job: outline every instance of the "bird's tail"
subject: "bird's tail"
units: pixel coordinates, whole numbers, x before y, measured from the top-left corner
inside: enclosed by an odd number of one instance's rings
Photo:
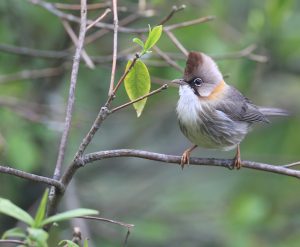
[[[278,108],[264,107],[259,107],[259,111],[262,113],[266,116],[288,116],[291,114],[286,110]]]

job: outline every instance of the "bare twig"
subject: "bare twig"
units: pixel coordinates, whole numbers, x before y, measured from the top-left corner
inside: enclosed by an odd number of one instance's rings
[[[53,3],[54,6],[59,9],[68,10],[80,10],[81,6],[78,4],[71,4],[57,3]],[[110,6],[110,2],[108,1],[109,2],[97,3],[91,4],[87,4],[87,10],[94,10],[99,9],[106,8]]]
[[[6,44],[0,44],[0,50],[9,53],[20,55],[31,56],[33,57],[50,58],[58,59],[63,58],[70,57],[70,53],[67,51],[56,51],[32,49],[33,48],[15,46]]]
[[[171,12],[162,20],[160,21],[159,25],[163,25],[172,18],[175,13],[185,9],[186,7],[186,5],[182,5],[178,7],[174,5],[172,8]]]
[[[165,30],[165,32],[170,39],[175,45],[186,57],[188,56],[188,52],[186,48],[182,45],[172,32],[171,32],[167,30]]]
[[[32,70],[24,70],[13,74],[3,75],[0,76],[0,84],[8,83],[8,82],[24,80],[33,79],[31,80],[35,79],[49,77],[54,77],[59,75],[63,73],[64,72],[64,68],[63,66],[59,66],[59,67],[52,68],[48,68]]]
[[[65,125],[60,144],[58,157],[54,173],[54,178],[59,178],[60,176],[62,164],[64,159],[67,140],[70,128],[72,117],[73,108],[75,99],[75,92],[78,72],[79,68],[80,56],[83,46],[86,30],[86,19],[87,15],[86,4],[86,0],[81,0],[81,22],[80,26],[79,37],[73,63],[71,74],[70,88],[69,92],[67,108],[66,112]]]
[[[134,100],[126,103],[110,110],[110,114],[115,112],[126,107],[135,103],[144,99],[160,92],[163,90],[167,89],[168,85],[166,84],[164,84],[164,85],[157,89],[149,93]]]
[[[65,29],[73,42],[76,48],[77,47],[78,47],[79,40],[78,39],[72,28],[68,22],[63,20],[62,19],[62,23]],[[82,45],[81,53],[82,57],[86,64],[90,69],[94,69],[95,67],[94,63],[93,62],[83,47]]]
[[[177,156],[157,153],[139,150],[125,149],[121,149],[119,150],[113,150],[101,151],[84,155],[81,161],[82,163],[81,165],[87,164],[95,161],[105,159],[119,157],[134,157],[158,161],[173,164],[180,164],[181,160],[181,156]],[[283,166],[276,166],[274,165],[244,160],[241,163],[243,168],[255,169],[258,170],[275,173],[288,176],[294,177],[300,179],[300,171],[287,168]],[[190,158],[190,165],[215,166],[229,168],[231,168],[232,164],[232,159],[226,159],[204,158]]]
[[[217,60],[228,59],[235,59],[242,58],[244,57],[254,61],[264,63],[268,61],[268,58],[265,56],[261,55],[253,54],[254,50],[258,47],[254,44],[251,45],[239,51],[234,52],[225,54],[223,55],[212,56],[213,58]]]
[[[289,164],[283,165],[283,167],[289,168],[293,167],[298,166],[300,165],[300,161],[296,161],[298,162],[294,162]]]
[[[109,89],[108,95],[110,96],[113,94],[115,75],[116,67],[117,55],[118,37],[118,19],[117,4],[117,0],[112,0],[113,6],[114,25],[114,29],[113,44],[113,59],[112,64],[111,77]]]
[[[114,224],[116,224],[127,228],[131,228],[135,226],[132,224],[125,223],[120,221],[113,220],[101,217],[87,216],[83,216],[81,217],[76,217],[79,218],[93,220],[107,222]]]
[[[153,48],[156,53],[162,58],[164,59],[166,63],[170,65],[177,70],[181,72],[182,72],[185,70],[181,67],[174,61],[164,52],[161,50],[156,46],[153,47]]]
[[[111,12],[111,8],[110,10],[109,8],[105,10],[103,14],[90,24],[87,26],[87,30],[88,30],[94,26],[94,25],[100,21],[110,12]]]
[[[130,234],[130,228],[128,228],[127,231],[123,244],[124,247],[128,246],[127,245]]]
[[[207,17],[203,17],[199,18],[189,21],[179,23],[163,27],[164,31],[170,31],[176,29],[193,25],[198,24],[204,23],[215,19],[215,17],[213,16],[205,16]]]
[[[53,186],[62,191],[64,190],[64,185],[60,182],[57,180],[46,177],[41,176],[30,173],[29,173],[16,169],[6,166],[0,166],[0,173],[4,174],[8,174],[36,182],[42,183]]]

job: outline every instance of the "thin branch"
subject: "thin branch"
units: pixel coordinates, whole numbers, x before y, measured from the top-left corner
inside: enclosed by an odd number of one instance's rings
[[[188,21],[175,24],[163,27],[164,31],[169,31],[180,28],[190,26],[197,24],[199,24],[211,21],[215,19],[215,17],[213,16],[205,16],[207,17],[203,17]]]
[[[166,63],[170,65],[177,70],[181,72],[182,72],[185,70],[181,67],[173,60],[164,52],[156,46],[153,47],[153,48],[156,53],[162,58],[164,59]]]
[[[254,61],[264,63],[268,61],[268,58],[265,56],[261,55],[253,54],[254,50],[256,50],[257,46],[254,44],[251,45],[239,51],[234,52],[225,54],[223,55],[212,56],[213,58],[218,60],[227,59],[235,59],[242,58],[244,57]]]
[[[73,108],[75,100],[75,92],[79,67],[80,60],[80,56],[83,46],[86,30],[86,21],[87,15],[86,4],[86,0],[81,0],[81,22],[80,26],[79,37],[76,50],[72,67],[71,76],[70,86],[66,113],[65,124],[64,130],[62,135],[60,144],[58,157],[54,173],[54,178],[59,178],[60,176],[62,164],[64,159],[67,141],[71,123],[72,117]]]
[[[110,97],[113,93],[115,76],[116,67],[117,55],[118,37],[118,19],[117,4],[117,0],[112,0],[113,6],[114,25],[114,29],[113,44],[113,57],[111,74],[111,78],[110,83],[108,96],[109,95]]]
[[[63,73],[64,72],[64,68],[63,66],[59,66],[59,67],[52,68],[48,68],[32,70],[25,70],[17,72],[17,73],[5,75],[0,75],[0,84],[3,84],[14,81],[26,80],[30,79],[31,80],[41,78],[50,77],[54,77],[59,75]]]
[[[71,4],[57,3],[53,3],[54,6],[59,9],[68,10],[80,10],[81,8],[82,7],[78,4]],[[87,4],[87,10],[94,10],[99,9],[106,8],[110,6],[110,2],[103,2],[105,3],[101,3]]]
[[[171,12],[162,20],[160,21],[159,25],[163,25],[172,18],[175,13],[185,9],[186,7],[186,5],[182,5],[178,7],[174,5],[172,8]]]
[[[172,32],[171,32],[167,30],[165,30],[165,32],[170,39],[175,45],[186,57],[188,56],[188,52],[186,48],[182,45]]]
[[[62,20],[62,23],[64,27],[71,39],[75,46],[75,47],[79,47],[78,46],[79,41],[71,26],[70,25],[68,21]],[[86,64],[90,69],[94,69],[95,67],[94,63],[93,62],[83,47],[82,45],[81,54],[81,55]]]
[[[118,225],[128,228],[131,228],[135,226],[132,224],[130,224],[119,221],[109,219],[100,217],[88,216],[83,216],[81,217],[77,217],[75,218],[80,218],[84,219],[93,220],[107,222]]]
[[[63,51],[39,50],[26,47],[22,47],[5,44],[0,44],[0,51],[3,51],[9,53],[20,55],[30,56],[35,57],[48,58],[52,58],[57,59],[70,57],[71,54],[67,51]]]
[[[1,238],[0,243],[7,244],[14,244],[19,245],[21,244],[23,246],[27,246],[27,243],[25,241],[15,240],[10,239],[4,240],[3,241]]]
[[[130,228],[128,228],[127,231],[123,244],[124,247],[128,246],[127,245],[130,234]]]
[[[139,150],[125,149],[118,150],[113,150],[101,151],[84,155],[81,161],[81,165],[83,165],[99,160],[111,158],[122,157],[135,157],[139,158],[146,159],[168,163],[173,164],[180,164],[181,160],[181,156],[177,156],[157,153]],[[283,166],[276,166],[274,165],[244,160],[242,163],[242,167],[252,169],[284,175],[294,177],[300,179],[300,171],[287,168]],[[190,158],[190,165],[215,166],[228,168],[232,168],[232,159],[226,159],[204,158]]]
[[[53,186],[62,191],[64,190],[64,185],[60,182],[57,180],[46,177],[41,176],[30,173],[29,173],[16,169],[6,166],[0,166],[0,173],[4,174],[8,174],[36,182],[42,183]]]
[[[164,85],[157,89],[149,93],[134,100],[126,103],[110,110],[110,114],[111,114],[126,107],[135,103],[144,99],[160,92],[163,90],[167,89],[169,85],[165,84]]]
[[[93,27],[96,23],[100,22],[107,14],[111,12],[111,9],[109,8],[107,8],[101,16],[97,18],[97,19],[87,26],[87,30],[88,30]]]
[[[128,68],[123,74],[117,83],[114,89],[112,94],[109,98],[106,104],[106,106],[110,104],[110,103],[113,99],[117,91],[124,80],[135,64],[136,62],[140,57],[138,53],[137,52],[132,62]]]
[[[283,165],[283,167],[289,168],[293,167],[298,166],[300,165],[300,161],[296,161],[298,162],[294,162],[289,164]]]

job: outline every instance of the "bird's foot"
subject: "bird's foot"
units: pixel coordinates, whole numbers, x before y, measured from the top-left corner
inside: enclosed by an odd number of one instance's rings
[[[181,163],[180,163],[182,170],[183,170],[186,165],[189,165],[190,154],[190,150],[188,149],[186,150],[185,150],[181,157]]]
[[[236,169],[238,170],[242,167],[240,153],[240,149],[238,144],[236,154],[233,160],[231,167],[232,169]]]

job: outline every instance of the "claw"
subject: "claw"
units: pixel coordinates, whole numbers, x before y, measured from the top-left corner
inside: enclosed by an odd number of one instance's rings
[[[183,171],[183,168],[187,165],[189,165],[190,155],[190,153],[198,146],[196,145],[195,145],[190,148],[184,151],[182,155],[180,164]]]
[[[242,167],[241,162],[240,152],[240,148],[238,144],[236,154],[233,160],[233,161],[232,165],[233,169],[237,169],[238,170]]]

